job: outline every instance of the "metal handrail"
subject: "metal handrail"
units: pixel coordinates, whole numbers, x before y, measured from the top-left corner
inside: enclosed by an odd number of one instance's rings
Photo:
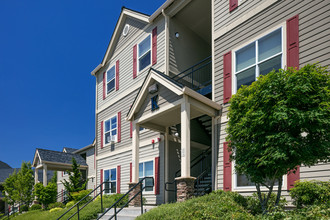
[[[193,168],[194,167],[205,158],[211,153],[211,147],[209,147],[209,148],[205,150],[200,154],[194,158],[191,162],[192,163],[193,163],[190,168]],[[181,169],[180,169],[176,171],[175,176],[176,177],[178,177],[178,175],[181,171]],[[198,160],[199,161],[193,162],[196,160],[197,160],[198,158]],[[199,160],[198,157],[199,158],[200,158]]]
[[[197,63],[190,67],[178,74],[172,77],[172,79],[176,80],[174,79],[179,76],[189,70],[194,68],[195,67],[199,65],[205,61],[209,59],[211,59],[212,56],[210,56],[206,58]]]
[[[112,219],[114,216],[116,220],[117,218],[117,214],[132,201],[136,197],[140,194],[141,196],[141,214],[143,214],[143,198],[142,193],[145,188],[148,187],[154,186],[154,178],[152,177],[144,177],[127,192],[110,207],[103,213],[97,218],[97,220],[103,217],[107,212],[113,208],[114,208],[114,214],[108,219]],[[123,199],[127,196],[128,196],[130,192],[134,190],[139,184],[140,186],[140,190],[121,207],[119,208],[121,209],[117,210],[117,204]],[[142,183],[147,179],[151,179],[152,181],[152,185],[150,185],[142,187],[143,184]]]
[[[85,207],[99,195],[101,195],[101,212],[103,212],[103,205],[102,194],[103,190],[102,188],[103,184],[108,183],[110,182],[103,182],[99,185],[93,190],[85,196],[74,205],[70,208],[64,213],[59,217],[56,219],[58,220],[60,219],[75,207],[77,207],[77,211],[71,215],[68,219],[70,219],[77,214],[78,214],[78,220],[79,218],[79,212]],[[80,209],[79,207],[79,203],[81,203],[83,201],[93,193],[99,189],[100,187],[101,189],[99,193],[98,193],[90,200],[83,206]]]

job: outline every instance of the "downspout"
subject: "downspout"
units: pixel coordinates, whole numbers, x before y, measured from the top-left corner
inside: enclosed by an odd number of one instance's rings
[[[168,75],[169,75],[169,16],[165,14],[164,8],[163,10],[162,8],[162,13],[165,19],[165,74]]]

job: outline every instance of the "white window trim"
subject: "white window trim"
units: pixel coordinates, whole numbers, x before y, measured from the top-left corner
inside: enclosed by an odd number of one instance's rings
[[[149,34],[141,40],[139,41],[141,42],[137,43],[137,75],[152,66],[152,36],[153,35]],[[139,44],[143,42],[141,41],[143,41],[148,37],[150,37],[150,64],[140,71],[139,64],[140,66],[139,58],[140,60],[139,51]],[[142,57],[146,54],[147,54],[149,50],[142,55],[140,56]]]
[[[276,30],[280,28],[282,28],[282,68],[286,68],[287,60],[287,52],[286,54],[287,48],[287,31],[286,22],[283,22],[278,25],[258,35],[254,38],[239,46],[233,49],[232,58],[232,94],[236,94],[236,52],[246,46],[258,40]],[[232,161],[232,191],[238,191],[242,192],[246,191],[256,191],[256,187],[254,186],[244,186],[238,187],[237,184],[237,175],[234,168],[235,166],[235,161]],[[284,175],[281,189],[283,190],[287,190],[287,175]],[[259,188],[262,190],[268,190],[266,187],[262,186]],[[277,190],[277,185],[274,189],[272,190]]]
[[[154,183],[153,190],[151,191],[145,191],[145,189],[143,190],[143,194],[150,195],[155,195],[155,158],[151,158],[149,159],[145,158],[147,159],[141,160],[140,159],[139,164],[142,163],[153,161],[153,177]]]
[[[241,49],[269,34],[281,28],[282,30],[282,67],[280,68],[285,68],[287,63],[286,56],[287,56],[286,51],[286,42],[287,44],[286,33],[287,33],[286,22],[282,22],[282,23],[258,35],[252,39],[243,44],[239,46],[234,48],[232,54],[232,94],[236,94],[237,89],[236,76],[236,52]],[[279,53],[275,55],[262,61],[263,62],[276,56],[280,54]],[[257,53],[257,46],[256,49],[256,63],[260,63],[257,59],[258,54]],[[249,67],[245,68],[242,70],[240,72],[251,67],[250,65]]]
[[[107,68],[105,76],[106,88],[105,88],[106,90],[105,95],[106,93],[106,97],[112,93],[112,92],[116,90],[116,63],[112,65],[108,65],[110,66]],[[108,86],[107,77],[108,79],[107,75],[108,75],[107,73],[113,66],[115,71],[114,82],[114,88],[108,92]]]
[[[116,170],[116,180],[115,179],[116,183],[116,191],[115,193],[111,193],[111,186],[109,189],[109,193],[104,193],[108,195],[117,194],[117,189],[118,185],[117,178],[118,174],[117,173],[118,172],[117,167],[111,167],[113,168],[105,169],[103,171],[103,178],[105,178],[105,171],[109,170],[110,174],[109,172],[109,178],[110,178],[109,182],[111,183],[111,175],[110,177],[111,173],[111,170],[114,169]],[[103,186],[104,188],[106,187],[104,186]],[[105,181],[104,179],[103,181]]]
[[[235,161],[232,161],[232,191],[247,192],[254,191],[256,192],[257,190],[255,186],[237,186],[237,174],[235,170]],[[287,175],[283,175],[283,178],[281,190],[287,190]],[[263,191],[268,190],[267,187],[263,186],[262,186],[259,188]],[[273,190],[276,191],[277,191],[278,187],[279,186],[275,185],[274,186]]]
[[[111,119],[114,117],[116,117],[117,119],[116,127],[117,133],[116,138],[114,142],[117,143],[118,140],[118,114],[115,114],[109,117],[105,120],[104,121],[104,125],[103,125],[104,127],[102,136],[103,140],[104,146],[110,146],[111,144],[111,142],[106,144],[105,133],[106,133],[105,124],[106,121],[110,120],[110,121],[111,122]],[[110,122],[110,133],[111,133],[111,123]]]

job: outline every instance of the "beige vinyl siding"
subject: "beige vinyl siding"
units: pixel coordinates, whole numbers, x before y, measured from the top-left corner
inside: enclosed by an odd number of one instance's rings
[[[300,68],[308,63],[313,63],[318,62],[323,66],[330,66],[330,43],[328,36],[330,33],[330,16],[328,16],[330,9],[330,1],[316,0],[318,1],[278,1],[266,9],[249,20],[243,23],[215,40],[215,102],[223,104],[223,55],[245,43],[255,39],[268,31],[272,28],[286,22],[287,19],[299,14],[299,58]],[[301,179],[312,179],[314,175],[313,170],[318,170],[317,179],[329,179],[329,172],[325,171],[324,166],[330,165],[318,165],[311,168],[301,167]],[[226,137],[225,128],[225,124],[221,124],[221,128],[219,145],[218,180],[218,187],[223,188],[223,163],[222,159],[223,143]],[[228,104],[224,105],[223,115],[227,115]],[[245,1],[243,5],[249,2],[254,3],[254,1]],[[234,78],[234,72],[232,72],[232,78]],[[216,4],[221,4],[217,0]]]
[[[147,23],[141,21],[135,18],[129,17],[127,17],[124,24],[119,32],[120,35],[115,47],[114,52],[115,53],[119,50],[128,42],[134,38],[136,34],[137,33],[144,28],[147,24]],[[125,36],[122,34],[123,30],[123,29],[127,23],[129,26],[129,31],[127,35]],[[112,58],[110,57],[109,57],[110,59]]]
[[[136,115],[135,119],[137,119],[141,117],[144,113],[150,113],[151,111],[151,98],[158,94],[158,104],[159,108],[161,108],[169,103],[172,103],[182,98],[170,90],[166,87],[158,83],[158,92],[154,94],[148,94],[145,99],[145,100],[140,109],[139,112],[136,113]]]
[[[145,68],[144,70],[137,74],[137,78],[133,79],[133,46],[139,43],[152,33],[152,29],[157,25],[157,64],[150,66],[155,69],[163,72],[165,68],[165,57],[164,53],[165,41],[165,30],[164,32],[165,25],[163,17],[159,17],[154,23],[144,30],[139,30],[135,32],[134,36],[122,46],[124,48],[115,48],[121,53],[114,53],[114,56],[111,56],[110,61],[98,72],[96,76],[97,84],[97,105],[98,109],[106,107],[112,104],[113,100],[117,98],[124,92],[130,91],[134,87],[138,85],[141,86],[142,82],[144,81],[145,77],[149,70],[149,68]],[[115,64],[118,59],[119,61],[119,90],[117,91],[114,90],[108,94],[105,100],[103,100],[103,74],[107,69]]]
[[[241,17],[248,12],[254,9],[261,3],[265,1],[266,0],[238,0],[238,2],[241,2],[237,8],[231,12],[229,12],[229,0],[214,0],[214,30],[215,32]]]
[[[150,205],[160,204],[164,202],[164,160],[163,141],[159,143],[145,145],[140,147],[139,154],[139,158],[140,162],[144,162],[152,160],[154,161],[155,157],[161,156],[160,157],[160,194],[155,196],[154,192],[150,193],[144,193],[143,195],[147,200],[147,204]],[[128,184],[130,181],[130,164],[132,160],[132,151],[128,149],[128,151],[116,154],[103,159],[97,160],[98,172],[98,178],[97,183],[100,184],[100,175],[101,169],[105,170],[117,167],[119,164],[121,167],[121,193],[126,193],[128,190]],[[146,137],[146,132],[142,132],[142,136]],[[155,169],[155,163],[153,167]]]
[[[94,153],[95,148],[93,147],[91,148],[89,148],[86,152],[86,162],[88,166],[87,178],[90,177],[88,181],[87,188],[88,189],[94,189],[95,181],[95,169],[96,167]]]

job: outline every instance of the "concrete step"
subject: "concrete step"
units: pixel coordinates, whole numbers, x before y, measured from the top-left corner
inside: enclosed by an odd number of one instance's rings
[[[137,216],[141,215],[141,207],[126,207],[117,214],[117,219],[120,220],[132,220],[136,218]],[[109,219],[114,213],[114,209],[111,209],[101,218],[102,220]],[[144,213],[157,206],[143,206],[143,213]],[[102,214],[100,213],[98,216],[99,216]],[[114,217],[113,219],[115,219]]]

